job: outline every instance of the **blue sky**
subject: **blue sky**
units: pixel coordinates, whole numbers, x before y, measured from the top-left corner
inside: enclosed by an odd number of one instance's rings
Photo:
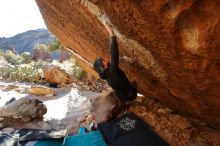
[[[46,27],[43,20],[36,3],[35,0],[0,0],[0,37],[9,37],[19,33],[27,31],[27,30],[31,30],[41,28],[46,28]]]

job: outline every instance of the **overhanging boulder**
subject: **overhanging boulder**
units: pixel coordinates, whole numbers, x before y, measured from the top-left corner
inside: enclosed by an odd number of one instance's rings
[[[71,49],[91,63],[98,57],[107,55],[108,51],[108,35],[101,22],[104,18],[114,26],[115,33],[119,42],[120,54],[121,58],[120,60],[121,66],[131,80],[136,80],[138,84],[138,90],[146,96],[152,96],[159,99],[177,112],[195,117],[207,122],[213,126],[220,128],[220,30],[220,4],[219,0],[205,0],[197,1],[193,0],[179,1],[172,0],[168,1],[161,0],[159,1],[149,1],[145,0],[141,1],[123,0],[117,1],[95,0],[70,0],[66,1],[54,0],[36,0],[48,28],[51,31],[61,40],[63,44]]]

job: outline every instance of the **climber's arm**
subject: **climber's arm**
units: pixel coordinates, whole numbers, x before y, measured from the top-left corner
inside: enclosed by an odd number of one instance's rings
[[[110,39],[110,49],[111,61],[111,65],[115,67],[118,67],[119,61],[119,57],[118,46],[117,41],[115,36],[112,36]]]
[[[108,24],[104,21],[103,23],[110,36],[110,38],[114,36],[114,33],[112,29],[109,25],[110,24]]]
[[[107,24],[105,23],[107,22],[103,22],[104,25],[109,34],[110,38],[110,51],[111,61],[110,65],[111,63],[111,68],[115,69],[116,68],[118,67],[119,59],[118,45],[117,43],[116,36],[115,38],[114,33],[111,27]]]

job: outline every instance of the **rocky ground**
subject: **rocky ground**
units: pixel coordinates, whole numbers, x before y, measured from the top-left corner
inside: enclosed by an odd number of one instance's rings
[[[97,93],[91,91],[78,89],[72,85],[69,87],[53,88],[49,88],[45,85],[40,85],[24,83],[10,83],[0,82],[0,107],[4,106],[5,103],[11,99],[14,98],[17,100],[23,97],[31,99],[37,99],[41,100],[45,104],[47,108],[47,112],[44,116],[44,120],[34,120],[28,123],[16,123],[8,121],[4,125],[0,125],[4,128],[7,127],[18,128],[26,127],[29,128],[52,129],[61,129],[65,128],[69,130],[74,129],[74,127],[79,127],[79,121],[87,115],[88,115],[90,105],[89,98]],[[40,93],[43,95],[34,95],[34,91],[36,94]],[[43,90],[38,89],[43,87]],[[34,88],[38,88],[37,90]],[[7,128],[5,129],[7,132]],[[28,92],[31,91],[32,93]]]
[[[45,95],[34,95],[30,93],[30,89],[35,90],[39,85],[23,83],[0,82],[0,107],[13,97],[17,99],[24,97],[33,98],[39,99],[43,101],[47,108],[47,112],[44,116],[44,120],[34,120],[28,123],[18,123],[8,122],[7,125],[1,125],[1,131],[5,132],[9,131],[13,128],[20,128],[24,127],[28,128],[51,129],[61,129],[66,128],[71,133],[75,133],[79,126],[79,121],[87,115],[89,111],[90,104],[89,99],[97,94],[97,92],[100,92],[107,87],[102,81],[91,82],[90,80],[86,82],[78,82],[64,87],[58,88],[49,88],[52,90],[44,90]],[[186,146],[184,145],[198,146],[202,145],[219,146],[220,144],[220,132],[205,124],[195,120],[181,116],[177,114],[170,109],[165,106],[159,101],[155,99],[151,98],[146,98],[139,96],[137,100],[129,106],[129,111],[133,112],[143,119],[147,123],[164,139],[172,146]],[[40,87],[48,88],[46,85]]]
[[[159,101],[155,99],[151,98],[144,98],[142,97],[137,100],[134,104],[130,106],[129,110],[135,113],[140,117],[147,123],[164,139],[172,146],[219,146],[220,144],[220,131],[216,130],[209,126],[194,119],[182,116],[177,114],[173,111],[165,106]]]

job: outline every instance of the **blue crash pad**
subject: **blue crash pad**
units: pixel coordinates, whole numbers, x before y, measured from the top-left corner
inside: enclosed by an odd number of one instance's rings
[[[80,134],[72,136],[68,136],[64,138],[64,142],[63,140],[40,140],[33,146],[107,146],[99,130],[95,131],[94,131],[84,134]]]

